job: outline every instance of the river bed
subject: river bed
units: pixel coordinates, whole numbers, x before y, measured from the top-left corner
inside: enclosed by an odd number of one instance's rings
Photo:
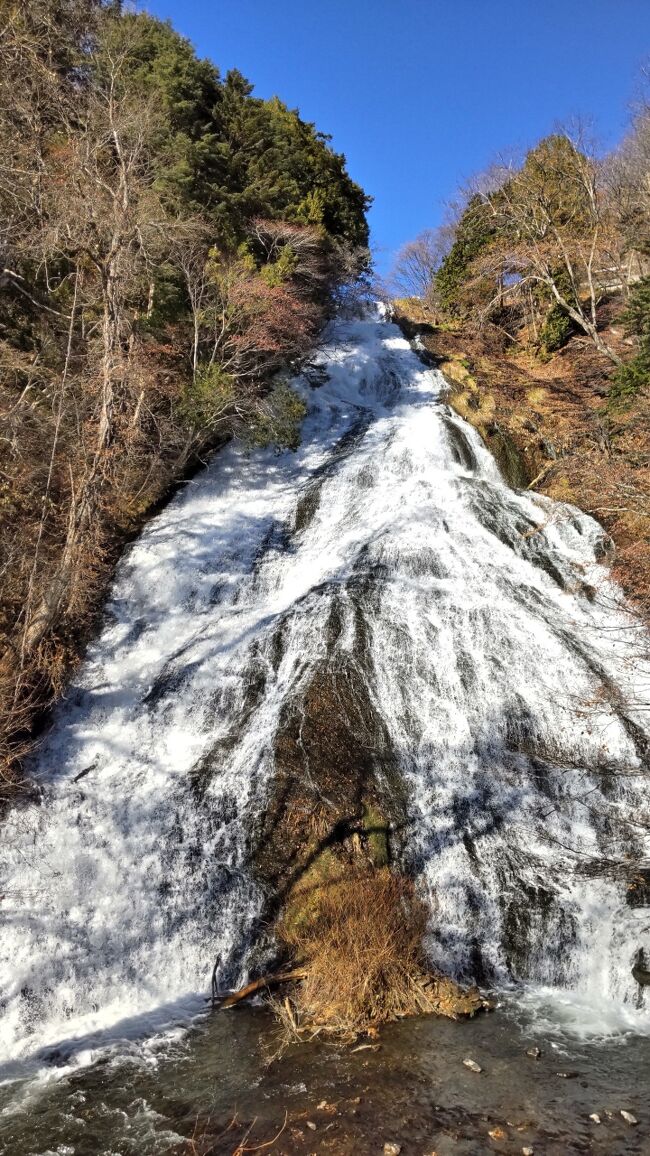
[[[240,1008],[211,1014],[190,1033],[127,1056],[119,1052],[90,1067],[59,1076],[55,1070],[36,1085],[11,1084],[0,1090],[0,1152],[27,1156],[161,1156],[168,1153],[237,1153],[238,1145],[273,1153],[379,1154],[386,1143],[400,1144],[402,1156],[521,1152],[530,1147],[536,1156],[559,1156],[566,1153],[626,1154],[650,1152],[650,1112],[647,1095],[647,1075],[650,1070],[650,1037],[622,1035],[600,1040],[574,1038],[559,1030],[538,1032],[532,1013],[505,1007],[465,1023],[430,1017],[402,1021],[383,1029],[376,1040],[360,1040],[356,1045],[320,1040],[292,1046],[269,1062],[278,1046],[276,1023],[266,1008]],[[621,1108],[635,1116],[637,1125],[628,1124],[620,1114]],[[463,1065],[470,1058],[483,1069],[479,1074]],[[526,1054],[539,1047],[539,1058]]]

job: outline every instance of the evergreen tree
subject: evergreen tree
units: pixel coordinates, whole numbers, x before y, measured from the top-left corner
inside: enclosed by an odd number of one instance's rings
[[[614,376],[610,397],[614,402],[623,401],[632,397],[641,389],[650,385],[650,277],[644,277],[633,287],[628,305],[622,317],[628,335],[636,337],[638,341],[638,349],[634,357],[619,368]]]
[[[214,228],[219,245],[233,250],[244,238],[249,221],[259,216],[320,225],[329,237],[358,248],[368,246],[366,215],[370,199],[347,174],[344,157],[330,149],[328,138],[275,97],[267,101],[254,97],[251,84],[235,69],[222,79],[212,62],[198,59],[190,43],[166,24],[146,14],[122,14],[113,9],[106,12],[100,51],[93,64],[99,70],[121,56],[120,85],[123,92],[152,103],[160,115],[156,138],[151,140],[157,183],[172,209],[201,213]]]
[[[435,279],[436,294],[442,308],[452,314],[461,313],[467,301],[466,290],[474,262],[488,249],[495,237],[496,232],[492,213],[488,204],[480,197],[476,195],[471,198],[456,227],[453,245],[441,264]]]

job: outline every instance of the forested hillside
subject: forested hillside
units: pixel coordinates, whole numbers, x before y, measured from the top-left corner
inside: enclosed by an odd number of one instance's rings
[[[606,524],[618,547],[617,573],[629,593],[647,608],[650,583],[650,242],[650,105],[640,106],[619,148],[600,156],[580,133],[558,132],[540,141],[519,163],[499,164],[470,183],[445,227],[426,232],[402,249],[393,272],[392,291],[407,298],[400,303],[407,328],[414,324],[453,384],[451,399],[459,412],[476,426],[501,459],[515,484],[541,488],[553,498],[574,502]]]
[[[0,459],[0,671],[1,797],[20,779],[20,755],[29,749],[34,719],[61,690],[95,614],[118,552],[146,513],[201,456],[234,434],[262,444],[295,445],[303,406],[281,377],[308,354],[339,291],[367,267],[367,198],[323,135],[278,99],[260,100],[237,71],[223,77],[166,23],[98,0],[19,0],[0,4],[0,408],[2,451]]]

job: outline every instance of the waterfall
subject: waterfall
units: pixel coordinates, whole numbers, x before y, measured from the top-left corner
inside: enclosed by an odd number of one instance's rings
[[[102,628],[33,763],[42,801],[15,808],[4,824],[0,894],[0,1075],[44,1062],[93,1057],[104,1045],[170,1029],[202,1009],[216,962],[224,983],[243,978],[265,895],[250,860],[273,779],[277,730],[321,663],[336,660],[355,670],[405,783],[406,813],[402,853],[432,905],[428,946],[433,964],[498,987],[543,994],[647,1031],[650,1012],[631,970],[641,948],[650,960],[650,914],[633,876],[647,866],[650,807],[647,800],[649,670],[644,637],[604,567],[609,546],[601,526],[575,508],[508,488],[479,436],[440,400],[444,382],[378,312],[333,323],[321,350],[296,384],[310,407],[297,453],[228,447],[150,523],[120,564]]]

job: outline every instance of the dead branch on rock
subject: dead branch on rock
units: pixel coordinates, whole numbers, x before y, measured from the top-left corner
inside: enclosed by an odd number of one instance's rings
[[[267,989],[282,983],[305,979],[307,972],[302,968],[297,968],[288,971],[284,971],[261,977],[249,983],[237,991],[230,994],[221,1001],[218,1006],[219,1010],[225,1010],[252,996],[263,989]]]

